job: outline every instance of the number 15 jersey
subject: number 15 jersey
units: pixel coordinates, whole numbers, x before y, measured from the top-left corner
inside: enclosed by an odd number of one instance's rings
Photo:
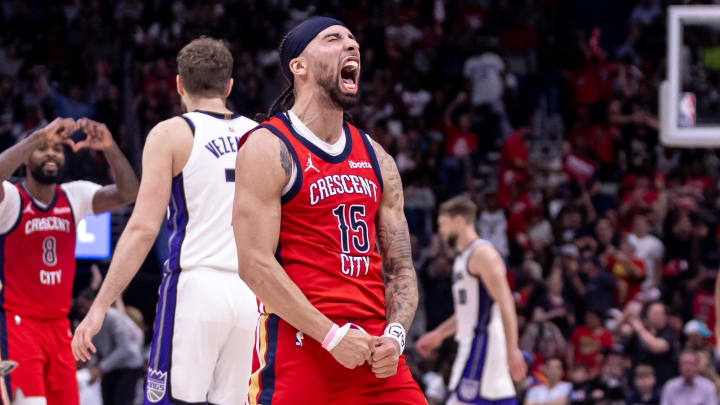
[[[382,199],[382,179],[374,150],[367,135],[347,122],[343,125],[344,149],[338,155],[331,155],[297,131],[288,115],[280,113],[261,125],[271,131],[285,143],[296,166],[295,180],[282,198],[281,228],[276,256],[288,275],[317,309],[330,318],[348,320],[385,319],[385,289],[382,277],[381,260],[375,245],[376,228],[375,223],[377,210]],[[296,125],[303,125],[296,118]],[[272,312],[272,308],[266,308],[266,312]]]

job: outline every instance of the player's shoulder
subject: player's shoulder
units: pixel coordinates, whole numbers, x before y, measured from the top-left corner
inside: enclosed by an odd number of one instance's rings
[[[154,153],[165,151],[168,152],[172,151],[173,153],[177,151],[186,150],[192,147],[194,135],[194,128],[181,116],[176,116],[157,123],[150,131],[146,139],[145,149]]]
[[[65,191],[85,190],[90,189],[96,189],[103,186],[98,184],[91,181],[85,180],[76,180],[67,182],[60,184],[60,188]]]
[[[69,202],[75,209],[84,204],[92,201],[97,191],[101,189],[103,186],[93,182],[85,180],[76,180],[60,184],[60,188],[65,194]]]
[[[176,116],[171,118],[161,121],[154,126],[150,131],[147,137],[171,137],[180,133],[186,133],[192,135],[193,129],[188,123],[186,119],[182,116]]]
[[[498,260],[502,261],[502,257],[500,255],[498,251],[491,243],[486,241],[482,241],[482,243],[477,243],[473,248],[470,254],[470,262],[477,261],[481,263],[485,263],[492,262]]]
[[[244,133],[248,131],[253,129],[259,125],[259,123],[254,120],[243,115],[240,116],[234,119],[234,120],[237,126],[238,125],[243,132]]]
[[[265,166],[269,162],[278,161],[282,163],[283,168],[293,163],[292,155],[285,142],[280,137],[270,130],[264,127],[255,127],[245,134],[238,146],[238,153],[239,159],[242,159]]]
[[[7,201],[13,200],[14,201],[20,201],[20,191],[17,185],[7,180],[2,181],[2,185],[4,196],[2,200],[0,200],[0,204],[5,203],[7,204]]]
[[[368,134],[363,132],[359,135],[366,137],[376,156],[378,163],[383,171],[387,169],[392,169],[394,166],[396,171],[395,161],[392,156],[386,151],[384,147],[371,136]]]
[[[2,186],[3,188],[6,192],[16,190],[14,191],[18,191],[18,186],[14,183],[8,180],[4,180],[3,182],[2,180]]]
[[[290,149],[281,138],[271,131],[263,127],[259,127],[244,135],[238,145],[237,164],[237,170],[249,173],[253,176],[262,175],[266,185],[271,184],[275,184],[276,180],[280,191],[291,176],[293,166],[297,164]]]

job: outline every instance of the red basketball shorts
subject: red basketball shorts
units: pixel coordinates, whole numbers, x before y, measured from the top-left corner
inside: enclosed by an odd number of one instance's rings
[[[8,311],[0,311],[0,353],[3,359],[10,359],[19,363],[18,367],[3,379],[1,384],[3,404],[8,405],[7,400],[11,400],[21,392],[24,397],[45,397],[48,405],[76,405],[80,402],[76,374],[76,364],[71,351],[72,336],[68,319],[64,318],[45,320],[26,318]]]
[[[256,334],[256,343],[249,394],[249,405],[315,405],[319,404],[390,405],[423,405],[427,403],[423,395],[405,363],[405,357],[401,356],[397,372],[394,376],[381,379],[374,376],[369,365],[365,364],[351,370],[344,367],[333,358],[331,354],[312,338],[305,337],[294,328],[274,314],[263,314],[260,318]],[[376,321],[377,325],[359,323],[365,330],[374,335],[381,335],[384,325]]]

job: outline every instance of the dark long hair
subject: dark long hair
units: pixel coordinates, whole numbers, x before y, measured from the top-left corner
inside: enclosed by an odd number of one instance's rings
[[[268,113],[268,118],[273,116],[279,112],[283,112],[291,109],[295,102],[294,89],[293,81],[289,80],[286,87],[281,93],[274,101],[269,108]]]
[[[283,61],[281,56],[278,64],[281,72],[286,80],[286,85],[284,89],[278,97],[273,102],[270,106],[267,114],[258,113],[255,117],[258,122],[265,121],[279,112],[283,112],[288,110],[293,106],[295,101],[294,92],[294,81],[291,73],[289,77],[285,76],[286,69],[282,66]],[[278,54],[283,55],[283,50],[288,39],[289,32],[283,38],[278,49]]]
[[[273,102],[269,108],[267,114],[259,113],[255,115],[255,120],[259,122],[266,121],[278,113],[287,111],[291,109],[295,102],[294,90],[291,82],[287,86]],[[353,118],[351,114],[345,111],[344,110],[343,115],[344,121],[354,124]]]

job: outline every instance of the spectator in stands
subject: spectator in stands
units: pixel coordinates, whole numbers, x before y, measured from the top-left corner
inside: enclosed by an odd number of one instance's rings
[[[439,251],[436,255],[428,260],[426,265],[419,269],[419,279],[422,285],[423,295],[433,305],[428,305],[425,310],[426,326],[427,330],[431,330],[453,314],[454,310],[452,298],[452,294],[446,293],[451,290],[452,282],[452,262],[444,252]]]
[[[488,110],[498,116],[501,122],[506,121],[505,108],[503,102],[503,96],[505,85],[505,64],[499,55],[476,41],[475,50],[475,54],[465,61],[463,69],[463,75],[469,82],[471,90],[471,102],[474,108],[485,106]],[[503,125],[504,131],[503,136],[507,131],[509,125],[506,123]]]
[[[707,339],[711,337],[712,333],[705,324],[704,322],[693,319],[686,323],[683,328],[683,332],[685,339],[684,349],[687,350],[699,351],[704,350],[708,347]]]
[[[432,97],[430,92],[420,86],[419,80],[416,75],[412,74],[406,79],[404,88],[401,94],[401,99],[405,107],[406,113],[409,117],[419,118],[424,112]]]
[[[594,232],[592,236],[597,245],[596,252],[599,256],[599,258],[609,266],[608,261],[615,253],[620,243],[621,234],[617,231],[613,222],[608,216],[602,216],[595,222]]]
[[[645,213],[639,213],[634,216],[632,224],[632,231],[629,236],[629,242],[635,246],[635,255],[644,262],[647,275],[645,280],[642,285],[643,289],[647,289],[658,286],[660,282],[662,269],[662,263],[665,249],[661,240],[650,233],[648,218]]]
[[[584,293],[585,295],[585,286],[580,271],[580,262],[579,251],[576,245],[572,244],[566,244],[561,247],[559,252],[561,257],[560,261],[562,268],[563,297],[569,305],[569,308],[573,308],[575,322],[584,322],[585,308]]]
[[[628,378],[629,368],[629,360],[623,353],[624,348],[619,343],[610,348],[605,350],[604,361],[604,365],[602,372],[598,378],[600,386],[604,393],[603,398],[609,401],[613,404],[624,404],[627,395],[629,384]]]
[[[551,223],[547,217],[542,207],[532,207],[529,212],[529,224],[528,232],[529,244],[532,251],[540,257],[544,259],[544,254],[549,246],[554,242],[554,235]]]
[[[699,374],[704,377],[710,381],[715,385],[717,394],[720,398],[720,375],[719,375],[713,360],[713,352],[707,349],[701,350],[696,352],[698,356],[698,362]]]
[[[570,376],[570,380],[572,384],[572,390],[569,396],[569,404],[576,405],[592,405],[606,401],[607,390],[599,378],[592,378],[586,365],[582,363],[578,363],[571,367]]]
[[[96,348],[99,359],[98,363],[90,367],[91,381],[101,380],[103,401],[103,405],[123,405],[132,404],[135,399],[137,384],[141,377],[144,360],[142,353],[142,342],[137,339],[138,331],[142,332],[127,315],[112,307],[108,311],[100,331],[93,339],[93,343]],[[84,289],[77,298],[78,313],[82,316],[86,315],[95,297],[95,293],[90,289]]]
[[[639,258],[635,253],[636,248],[630,241],[630,235],[623,235],[619,249],[612,249],[606,257],[607,267],[617,279],[616,300],[620,307],[624,307],[627,302],[633,299],[641,291],[642,284],[646,277],[645,262]]]
[[[678,345],[677,337],[668,326],[666,310],[664,303],[656,302],[647,306],[643,320],[636,316],[631,316],[629,322],[631,327],[630,336],[627,346],[629,354],[635,368],[639,364],[647,364],[654,368],[658,385],[662,385],[676,374],[675,358]]]
[[[602,313],[613,307],[616,284],[616,278],[610,273],[601,268],[599,261],[595,257],[591,257],[582,261],[581,268],[581,276],[583,283],[584,290],[578,290],[584,299],[586,309],[591,309],[597,312]]]
[[[679,362],[680,376],[674,378],[668,381],[664,386],[662,390],[661,401],[661,405],[707,404],[712,405],[717,404],[717,396],[715,384],[709,380],[699,375],[699,364],[697,352],[691,351],[683,351],[680,357]]]
[[[525,399],[525,405],[564,405],[568,404],[570,394],[572,390],[572,384],[562,380],[564,372],[562,360],[558,358],[551,358],[545,363],[544,374],[546,381],[539,385],[532,387],[528,392]]]
[[[634,371],[634,389],[631,390],[627,400],[627,405],[660,405],[660,399],[659,390],[657,389],[655,376],[653,368],[646,364],[639,364]]]
[[[461,91],[448,107],[444,115],[446,128],[445,137],[445,154],[442,165],[441,174],[447,195],[456,195],[471,186],[469,181],[472,176],[472,165],[471,155],[477,151],[478,145],[477,135],[471,131],[471,120],[470,113],[467,109],[461,107],[467,102],[467,94]]]
[[[515,130],[505,141],[502,147],[500,165],[498,173],[499,195],[499,201],[501,205],[507,205],[511,200],[510,191],[511,186],[516,185],[521,189],[526,187],[529,179],[528,175],[529,165],[529,154],[525,139],[530,134],[529,121]]]
[[[585,319],[586,323],[578,327],[574,330],[570,339],[570,347],[567,353],[567,363],[569,368],[573,368],[576,364],[583,364],[589,377],[595,377],[600,373],[603,360],[603,353],[613,346],[613,335],[603,327],[602,321],[604,311],[596,308],[593,308],[586,313]]]
[[[485,194],[485,200],[476,225],[480,237],[491,242],[501,255],[507,260],[509,253],[509,245],[507,235],[507,221],[505,212],[502,207],[498,204],[498,200],[497,191],[493,189],[488,189]]]
[[[574,310],[572,303],[568,302],[563,293],[564,280],[559,269],[552,271],[545,281],[545,294],[539,298],[536,305],[534,305],[532,318],[533,322],[551,322],[557,326],[564,336],[569,336],[575,323]]]
[[[538,372],[543,367],[547,359],[562,357],[566,351],[567,344],[565,339],[556,325],[550,322],[535,322],[533,321],[524,328],[524,332],[520,339],[520,348],[525,352],[532,354],[532,363],[530,372]]]

